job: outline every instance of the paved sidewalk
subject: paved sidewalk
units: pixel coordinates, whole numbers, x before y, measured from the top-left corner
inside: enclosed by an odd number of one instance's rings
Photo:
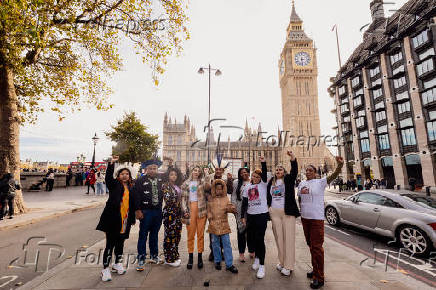
[[[97,207],[104,204],[107,199],[107,195],[97,196],[93,194],[87,195],[85,186],[80,187],[58,188],[50,192],[43,191],[37,192],[23,192],[24,203],[28,210],[29,211],[23,214],[15,215],[13,219],[6,218],[0,222],[0,231],[34,223],[38,221],[88,208]]]
[[[297,262],[295,270],[291,277],[284,277],[275,269],[277,253],[270,222],[268,226],[267,233],[265,238],[267,246],[266,265],[266,277],[261,280],[256,279],[255,273],[251,268],[249,258],[246,264],[241,264],[238,260],[238,255],[235,229],[235,222],[232,217],[231,223],[233,230],[231,238],[235,263],[239,270],[239,274],[234,275],[224,270],[220,271],[215,270],[213,264],[207,261],[209,240],[206,235],[205,267],[198,271],[195,258],[193,270],[186,270],[187,255],[186,244],[186,231],[184,226],[180,248],[182,267],[174,268],[164,265],[147,265],[145,272],[136,272],[132,263],[124,276],[113,274],[112,282],[101,282],[100,277],[101,264],[91,264],[93,256],[87,255],[89,263],[85,262],[86,253],[81,254],[82,258],[73,257],[33,280],[24,285],[19,289],[36,289],[40,290],[53,289],[194,289],[207,289],[204,285],[204,281],[210,281],[209,289],[309,289],[309,281],[306,277],[306,273],[310,268],[310,257],[308,249],[305,243],[301,225],[298,218],[297,227],[296,252]],[[393,289],[397,290],[410,289],[434,289],[400,272],[390,269],[386,273],[384,264],[380,263],[374,265],[368,261],[361,264],[367,257],[330,239],[326,238],[325,245],[325,259],[326,283],[323,289]],[[132,230],[130,239],[126,241],[125,250],[125,256],[136,253],[136,245],[138,229],[137,224]],[[97,255],[104,247],[104,241],[101,241],[87,249],[87,253],[93,253]],[[163,229],[161,229],[159,242],[161,250],[162,243]]]

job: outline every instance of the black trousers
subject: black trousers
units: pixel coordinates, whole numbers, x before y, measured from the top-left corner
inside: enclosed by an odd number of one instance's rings
[[[54,179],[47,179],[46,182],[46,191],[52,191],[53,189],[54,183]]]
[[[6,205],[8,205],[8,210],[9,216],[13,216],[14,210],[14,197],[8,198],[6,194],[4,194],[0,201],[1,205],[0,216],[1,218],[5,216],[6,216],[7,212],[6,209]]]
[[[103,254],[103,267],[105,268],[109,267],[112,257],[113,252],[115,252],[115,263],[119,263],[122,262],[123,251],[124,243],[125,239],[119,234],[115,233],[106,233],[106,247]]]
[[[89,193],[90,186],[92,188],[94,193],[95,193],[95,188],[94,184],[90,184],[88,183],[87,193]]]
[[[253,241],[254,241],[253,237],[248,237],[247,228],[242,232],[241,233],[238,229],[237,235],[238,245],[238,249],[240,254],[244,254],[247,247],[248,245],[248,252],[250,253],[254,253],[255,251]]]
[[[253,242],[254,246],[254,250],[256,258],[258,258],[260,262],[260,265],[264,265],[265,255],[265,245],[264,238],[267,226],[267,224],[269,213],[263,213],[254,215],[247,214],[247,235],[248,239],[253,240],[249,243]]]

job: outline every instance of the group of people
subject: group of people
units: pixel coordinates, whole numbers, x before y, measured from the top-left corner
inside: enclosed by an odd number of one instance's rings
[[[75,173],[71,168],[68,168],[66,175],[66,187],[71,186],[71,182],[74,177],[76,186],[81,186],[85,185],[87,188],[86,194],[90,194],[90,189],[92,189],[94,194],[99,195],[103,195],[108,192],[105,182],[105,172],[94,168],[91,168],[84,171],[78,168]]]
[[[13,174],[9,173],[0,174],[0,220],[3,220],[7,216],[9,216],[9,219],[12,219],[14,214],[14,202],[16,191],[21,189],[18,181],[14,179]]]
[[[381,179],[372,179],[368,178],[364,181],[363,182],[361,178],[353,179],[349,179],[345,182],[342,178],[337,178],[333,183],[335,190],[337,185],[340,193],[341,192],[346,190],[347,191],[359,191],[365,189],[365,190],[374,189],[386,189],[388,185],[387,184],[387,180],[383,178]]]
[[[250,173],[249,168],[239,168],[237,180],[232,180],[231,176],[224,180],[225,164],[219,159],[214,162],[214,172],[210,173],[208,168],[194,167],[186,180],[178,168],[170,166],[165,174],[159,174],[158,169],[161,164],[160,160],[148,160],[145,164],[146,174],[133,181],[133,169],[126,165],[114,166],[119,157],[114,156],[108,166],[105,179],[109,192],[109,197],[96,229],[106,233],[106,245],[103,257],[103,268],[101,275],[103,281],[111,281],[111,271],[120,274],[126,273],[122,262],[124,242],[129,236],[131,226],[139,220],[139,234],[137,246],[137,271],[143,271],[146,261],[146,244],[148,239],[150,263],[160,263],[158,252],[158,234],[162,223],[164,227],[163,249],[166,265],[177,267],[181,265],[181,259],[178,249],[181,238],[182,226],[186,225],[188,254],[187,269],[193,269],[195,242],[197,247],[197,268],[203,268],[204,236],[207,220],[208,226],[210,254],[208,260],[215,263],[216,270],[221,270],[224,259],[226,271],[236,274],[238,270],[234,264],[230,239],[231,231],[227,214],[234,214],[236,218],[239,261],[244,264],[247,247],[250,258],[254,260],[251,267],[256,271],[256,277],[260,279],[265,278],[265,235],[268,221],[271,220],[278,254],[277,270],[285,276],[290,276],[295,267],[295,249],[296,219],[301,216],[305,238],[312,257],[313,271],[306,275],[311,279],[310,288],[317,289],[324,285],[324,191],[327,185],[337,177],[343,164],[341,156],[336,158],[338,164],[334,173],[326,178],[317,178],[317,169],[313,166],[306,167],[306,180],[301,181],[297,186],[298,204],[295,196],[296,180],[298,173],[298,165],[294,154],[288,151],[292,170],[288,174],[284,166],[276,166],[273,178],[267,180],[267,166],[264,158],[260,157],[262,168]],[[114,251],[115,253],[114,265],[110,266]],[[227,194],[231,194],[230,201]]]

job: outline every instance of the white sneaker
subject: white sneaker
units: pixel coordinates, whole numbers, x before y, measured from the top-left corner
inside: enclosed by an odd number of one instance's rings
[[[165,262],[165,264],[170,266],[173,267],[179,267],[181,264],[181,260],[179,259],[174,262],[172,263]]]
[[[282,271],[283,267],[281,264],[277,264],[276,268],[280,273]]]
[[[259,268],[257,272],[257,275],[256,275],[258,279],[261,279],[265,277],[265,269],[264,265],[259,265]]]
[[[103,282],[111,281],[112,280],[111,273],[109,269],[110,268],[106,268],[101,271],[101,278]]]
[[[285,276],[290,276],[292,271],[288,269],[284,268],[281,270],[281,274]]]
[[[252,269],[254,270],[258,270],[259,268],[260,262],[258,258],[255,258],[255,260],[253,264],[252,265]]]
[[[112,272],[116,272],[120,275],[122,275],[126,273],[126,271],[123,266],[122,263],[116,263],[118,264],[113,264],[112,267]]]

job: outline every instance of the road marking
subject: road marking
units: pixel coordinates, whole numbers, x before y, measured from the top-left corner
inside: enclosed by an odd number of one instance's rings
[[[430,280],[418,274],[408,271],[407,271],[401,267],[396,265],[390,261],[387,261],[387,264],[392,268],[397,268],[400,272],[403,271],[407,272],[409,276],[411,276],[425,283],[434,287],[436,287],[436,281]],[[327,234],[325,234],[327,237],[337,242],[354,250],[371,258],[374,258],[374,254],[362,249],[355,246],[339,239],[334,236]],[[382,262],[380,263],[385,263],[385,260],[379,257],[375,257],[377,261]]]
[[[326,225],[328,228],[334,231],[339,232],[345,235],[350,236],[351,236],[349,233],[345,232],[342,230],[331,227],[333,226],[327,225]]]
[[[10,279],[2,284],[0,284],[0,288],[5,286],[11,282],[12,282],[18,278],[18,276],[13,275],[9,276],[6,276],[0,277],[0,280],[8,279]]]

